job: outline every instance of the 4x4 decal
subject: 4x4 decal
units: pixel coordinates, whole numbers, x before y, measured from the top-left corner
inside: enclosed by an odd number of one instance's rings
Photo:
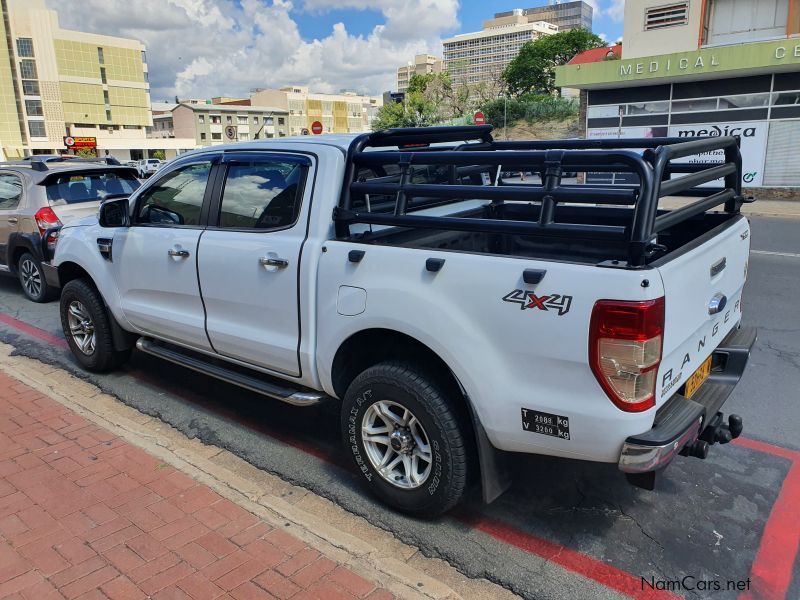
[[[559,317],[570,311],[572,296],[557,294],[553,294],[537,296],[534,292],[519,289],[515,289],[502,298],[503,301],[512,303],[519,304],[521,310],[532,309],[538,309],[544,311],[552,310],[557,311]]]

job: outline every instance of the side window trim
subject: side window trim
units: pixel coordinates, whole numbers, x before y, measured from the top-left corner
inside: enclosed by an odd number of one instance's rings
[[[314,163],[308,155],[291,153],[255,151],[241,151],[224,154],[220,163],[215,182],[213,195],[209,210],[207,228],[224,231],[235,231],[258,234],[268,233],[290,229],[297,225],[301,213],[308,180],[309,172]],[[271,228],[233,228],[220,226],[221,206],[228,169],[231,164],[243,161],[256,162],[295,162],[303,168],[303,173],[298,188],[297,197],[300,204],[295,221],[289,225]]]
[[[17,211],[25,206],[25,189],[24,180],[22,176],[16,173],[9,171],[0,172],[0,177],[14,177],[20,185],[20,192],[17,203],[14,207],[6,208],[2,208],[0,204],[0,211]]]
[[[158,178],[153,177],[147,184],[141,187],[135,201],[132,214],[131,225],[138,227],[164,227],[188,229],[205,229],[208,223],[208,211],[210,203],[218,169],[220,165],[221,153],[213,153],[194,157],[174,164],[168,170],[158,173]],[[137,221],[142,200],[149,191],[157,186],[174,172],[183,168],[209,161],[210,167],[200,212],[199,223],[195,225],[178,225],[143,223]]]

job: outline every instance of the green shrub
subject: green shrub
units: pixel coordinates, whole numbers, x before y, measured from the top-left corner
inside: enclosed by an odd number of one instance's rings
[[[517,99],[512,98],[506,99],[500,98],[487,102],[481,108],[485,115],[488,122],[500,128],[506,124],[510,126],[521,120],[531,123],[561,120],[577,116],[579,108],[579,102],[575,99],[557,97],[546,95],[540,95],[530,94]]]

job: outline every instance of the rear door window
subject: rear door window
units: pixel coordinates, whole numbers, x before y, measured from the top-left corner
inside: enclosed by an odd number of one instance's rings
[[[5,173],[0,175],[0,210],[13,210],[18,208],[22,194],[22,181],[15,175]]]
[[[49,180],[46,187],[46,194],[50,205],[58,205],[75,204],[86,202],[102,201],[109,198],[128,196],[141,185],[132,173],[108,171],[109,172],[77,173],[66,173]]]

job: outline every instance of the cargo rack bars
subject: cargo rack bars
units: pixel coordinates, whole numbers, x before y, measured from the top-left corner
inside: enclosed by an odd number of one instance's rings
[[[122,166],[119,160],[112,156],[99,158],[67,157],[54,157],[38,158],[34,155],[27,160],[10,161],[0,162],[0,167],[5,166],[29,166],[32,170],[39,171],[49,171],[48,163],[66,164],[83,164],[87,163],[102,164],[116,166]]]
[[[720,205],[730,214],[738,214],[744,199],[741,186],[742,162],[738,137],[604,139],[598,140],[497,141],[491,136],[492,125],[388,129],[358,136],[349,147],[340,202],[333,215],[338,239],[351,238],[350,224],[363,224],[472,232],[621,241],[628,243],[628,267],[641,267],[663,248],[656,243],[658,233]],[[408,201],[415,197],[433,198],[452,203],[470,199],[491,200],[493,204],[509,201],[539,202],[541,206],[538,221],[509,221],[452,216],[407,215]],[[555,219],[559,202],[598,205],[625,205],[634,207],[628,226],[561,223]],[[563,171],[634,174],[639,180],[635,185],[561,185]],[[445,165],[450,167],[450,184],[415,184],[410,182],[411,166]],[[395,197],[395,208],[393,214],[353,210],[353,198],[369,194]],[[499,185],[500,168],[507,170],[533,170],[541,175],[542,185]],[[485,166],[493,185],[455,185],[457,168]],[[360,167],[372,167],[379,171],[389,164],[399,167],[399,182],[356,181]],[[660,198],[677,195],[700,196],[698,200],[675,210],[658,212]],[[676,163],[672,161],[706,153],[723,153],[724,162]],[[718,179],[724,179],[724,187],[697,187]],[[369,148],[390,148],[369,152]]]

